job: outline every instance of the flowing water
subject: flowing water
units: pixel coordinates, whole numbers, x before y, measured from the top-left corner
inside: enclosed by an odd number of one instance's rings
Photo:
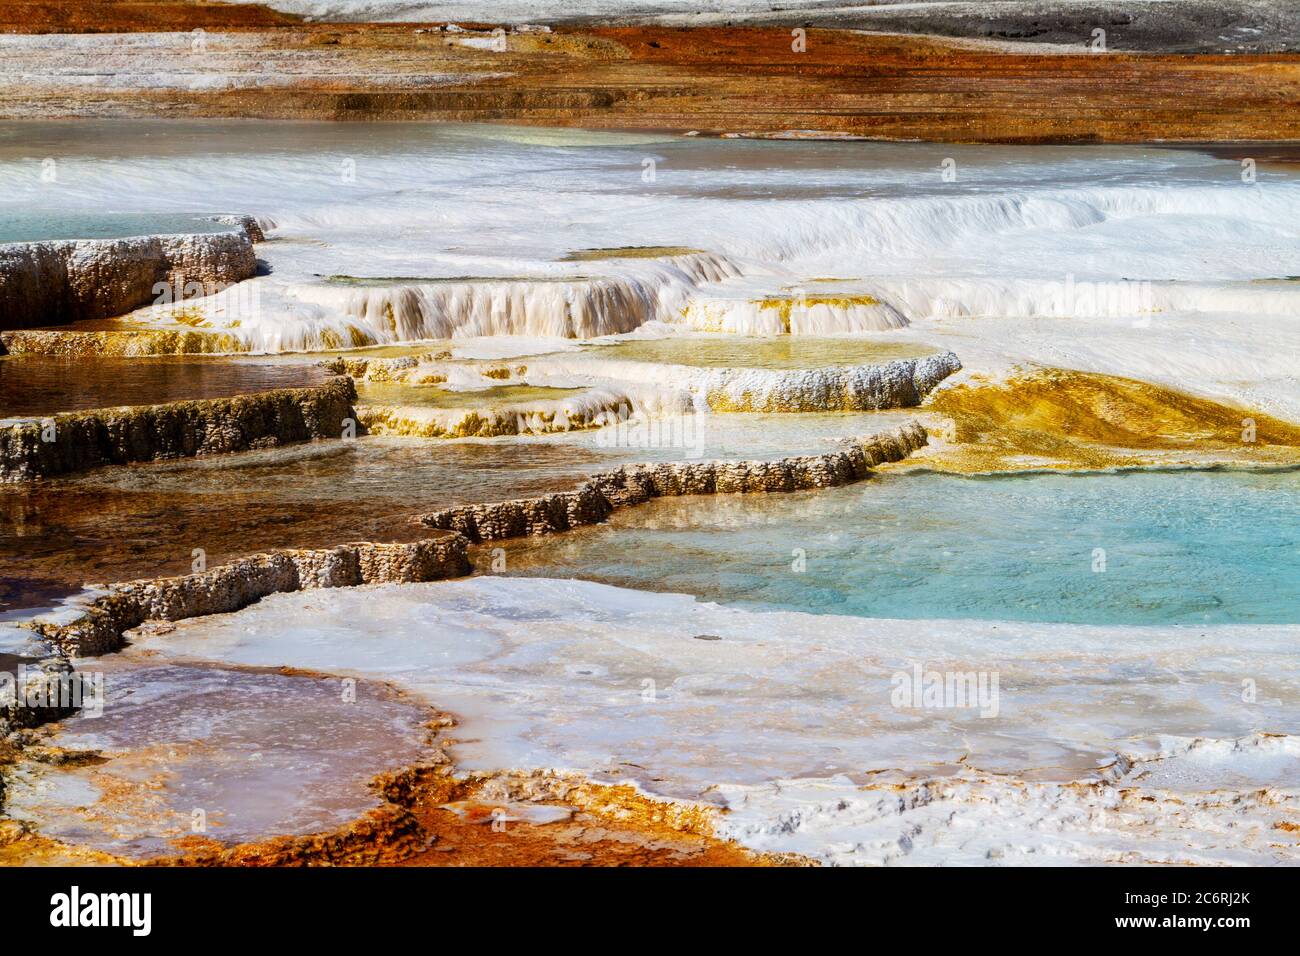
[[[434,408],[654,392],[675,397],[611,428],[464,440],[377,437],[121,468],[0,490],[0,595],[10,616],[67,598],[84,584],[188,572],[196,548],[212,563],[263,549],[423,537],[413,513],[563,489],[618,463],[814,455],[911,417],[909,411],[701,415],[693,432],[655,428],[653,414],[697,410],[728,375],[728,400],[759,393],[790,409],[829,380],[826,367],[877,363],[953,349],[965,368],[952,380],[977,385],[1032,363],[1141,379],[1239,406],[1244,425],[1256,411],[1300,419],[1300,182],[1292,166],[1265,166],[1248,182],[1235,156],[1142,147],[986,147],[754,141],[454,125],[124,121],[0,125],[0,239],[176,228],[217,212],[256,216],[267,233],[258,276],[218,294],[99,323],[105,334],[202,329],[259,358],[0,360],[0,415],[40,415],[101,404],[221,395],[307,381],[321,352],[397,361],[392,382],[362,382],[362,399]],[[1275,836],[1300,818],[1300,678],[1295,650],[1300,611],[1300,484],[1296,472],[1219,471],[962,478],[908,471],[820,493],[656,500],[577,533],[479,548],[471,580],[274,595],[242,611],[136,633],[128,655],[103,660],[124,688],[104,729],[64,728],[55,739],[112,754],[103,768],[25,776],[18,811],[61,838],[138,856],[168,848],[190,804],[219,808],[225,841],[329,826],[372,805],[362,778],[416,752],[410,713],[388,700],[341,726],[322,687],[261,669],[289,667],[392,684],[461,720],[453,757],[465,770],[558,769],[730,809],[718,831],[751,846],[844,863],[1295,863],[1295,849]],[[150,756],[169,746],[181,755],[159,791],[168,826],[151,828],[102,797],[130,776],[153,781]],[[461,369],[438,387],[400,380],[429,353]],[[291,693],[309,702],[283,726],[267,702]],[[505,360],[528,371],[488,381],[481,362]],[[75,809],[102,803],[114,834]],[[271,770],[231,770],[253,748]],[[972,699],[948,699],[968,674]],[[342,727],[322,742],[310,726]]]
[[[94,207],[105,214],[209,214],[213,208],[260,216],[273,238],[258,249],[270,272],[202,305],[211,331],[227,333],[255,352],[481,335],[589,336],[667,325],[717,331],[826,333],[880,331],[904,342],[916,337],[993,365],[1036,360],[1122,374],[1300,409],[1293,355],[1300,347],[1293,321],[1300,287],[1283,279],[1300,274],[1300,246],[1294,241],[1300,192],[1293,170],[1261,170],[1256,182],[1242,182],[1240,163],[1192,151],[1128,147],[972,147],[861,143],[769,142],[426,124],[367,124],[363,135],[347,123],[123,123],[9,124],[0,129],[0,217],[60,216]],[[575,251],[627,246],[701,250],[668,257],[565,261]],[[164,309],[135,316],[139,328],[177,328]],[[59,156],[58,183],[41,180],[41,159]],[[328,282],[339,274],[373,281],[362,286]],[[1026,318],[1035,322],[1029,338],[1013,334]],[[1072,318],[1044,330],[1041,318]]]

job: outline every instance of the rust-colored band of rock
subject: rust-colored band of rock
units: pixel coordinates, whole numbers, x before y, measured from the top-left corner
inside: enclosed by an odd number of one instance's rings
[[[271,594],[316,588],[349,587],[367,584],[424,582],[461,576],[470,572],[466,539],[456,533],[409,543],[353,543],[322,550],[281,550],[250,556],[204,572],[174,577],[142,580],[109,586],[108,593],[89,602],[80,617],[68,623],[37,620],[29,626],[69,656],[98,655],[121,647],[123,633],[150,620],[172,621],[239,610]]]
[[[46,241],[0,244],[0,331],[115,317],[158,300],[164,285],[173,299],[214,293],[227,286],[254,276],[257,266],[252,242],[259,235],[240,220],[238,232],[133,237],[129,238]]]
[[[773,461],[726,461],[629,465],[594,476],[574,491],[490,504],[461,506],[421,516],[415,519],[428,527],[457,531],[473,542],[550,534],[605,521],[616,508],[640,504],[654,497],[710,494],[784,492],[837,486],[864,479],[877,464],[902,460],[927,443],[928,435],[919,422],[911,421],[897,428],[847,443],[846,449],[815,456],[790,457]]]
[[[861,17],[791,12],[784,26],[559,23],[548,33],[509,28],[498,44],[486,23],[467,37],[426,23],[302,23],[252,7],[227,4],[45,1],[0,4],[0,33],[89,32],[70,44],[65,38],[5,37],[11,66],[0,115],[9,118],[93,116],[474,122],[785,137],[819,136],[951,142],[1223,142],[1285,141],[1300,138],[1300,60],[1295,53],[1190,53],[1088,52],[1084,45],[1096,23],[1066,17],[1071,46],[1021,46],[809,26],[866,22]],[[124,80],[120,87],[68,69],[70,62],[87,62]],[[259,62],[261,83],[246,83],[236,64],[243,55]],[[197,49],[185,31],[203,27],[209,39]],[[117,31],[155,32],[158,38],[139,43]],[[176,85],[167,79],[179,72],[203,82]],[[1224,45],[1268,43],[1234,34]],[[796,51],[791,27],[808,27]],[[92,33],[119,34],[95,43]]]
[[[340,377],[318,386],[275,390],[230,398],[183,401],[156,405],[113,408],[57,415],[0,429],[0,481],[23,481],[82,471],[110,464],[122,464],[235,452],[313,440],[342,438],[346,420],[355,421],[356,388],[350,378]]]

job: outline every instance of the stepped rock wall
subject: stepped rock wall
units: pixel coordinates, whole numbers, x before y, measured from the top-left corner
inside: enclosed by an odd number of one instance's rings
[[[866,477],[872,467],[882,463],[902,460],[927,443],[928,437],[922,425],[913,421],[892,430],[844,443],[846,448],[816,456],[800,456],[768,461],[734,461],[667,463],[630,465],[592,477],[575,491],[490,504],[461,506],[421,516],[417,520],[428,527],[457,531],[472,542],[549,534],[603,522],[617,508],[640,504],[654,497],[705,494],[783,492],[845,485]]]
[[[275,390],[230,398],[183,401],[156,405],[113,408],[57,415],[47,419],[26,421],[0,430],[0,481],[25,481],[87,470],[109,464],[122,464],[235,452],[312,440],[342,437],[345,419],[356,420],[354,383],[342,376],[319,386]]]
[[[158,284],[165,283],[173,292],[200,289],[205,296],[254,275],[257,267],[253,247],[253,230],[241,223],[240,232],[0,244],[0,331],[107,318],[121,315],[159,299]]]

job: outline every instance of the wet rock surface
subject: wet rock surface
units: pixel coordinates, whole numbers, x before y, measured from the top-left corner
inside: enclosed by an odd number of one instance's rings
[[[58,692],[61,683],[66,684],[74,670],[67,656],[57,653],[44,657],[29,657],[0,652],[0,674],[7,674],[14,679],[14,689],[10,692],[8,678],[4,679],[4,688],[0,690],[0,739],[17,730],[34,727],[70,714],[75,708],[66,703],[67,693],[61,698]],[[33,694],[24,694],[23,682],[32,689]],[[3,790],[0,786],[0,805],[3,801]]]
[[[158,299],[160,284],[173,291],[174,298],[211,294],[230,284],[252,277],[257,267],[250,231],[241,224],[240,232],[0,244],[0,331],[107,318],[126,313]]]
[[[896,429],[846,443],[844,449],[817,456],[799,456],[770,461],[694,462],[632,465],[592,477],[575,491],[498,503],[452,508],[419,517],[417,521],[430,527],[459,532],[472,542],[549,534],[602,522],[617,508],[644,503],[654,497],[711,494],[784,492],[841,485],[865,478],[873,467],[885,462],[900,461],[928,442],[925,429],[914,420]]]
[[[355,420],[355,388],[350,378],[337,378],[321,386],[270,391],[254,395],[90,411],[25,422],[0,430],[0,481],[23,481],[88,470],[99,466],[228,453],[314,440],[342,438],[347,420]]]
[[[463,536],[451,534],[409,543],[355,543],[322,550],[282,550],[255,555],[197,574],[116,584],[84,607],[84,613],[69,616],[71,620],[37,618],[32,627],[39,635],[73,655],[94,655],[118,649],[124,632],[151,620],[169,621],[238,610],[274,593],[313,588],[351,587],[364,584],[424,582],[467,574],[471,570]]]

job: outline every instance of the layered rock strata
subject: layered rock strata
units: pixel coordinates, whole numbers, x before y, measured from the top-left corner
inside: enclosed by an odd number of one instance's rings
[[[872,468],[884,462],[900,461],[927,443],[926,430],[913,420],[893,430],[845,442],[845,448],[821,455],[792,457],[770,461],[744,461],[680,462],[630,465],[591,477],[575,491],[496,503],[456,507],[417,517],[427,527],[457,531],[471,542],[550,534],[603,522],[617,508],[640,504],[654,497],[713,494],[785,492],[842,485],[866,478]]]
[[[58,415],[42,420],[25,421],[0,430],[0,481],[25,481],[86,470],[109,464],[122,464],[235,452],[313,440],[342,438],[348,420],[355,422],[355,388],[351,378],[339,377],[319,386],[276,390],[231,398],[183,401],[157,405],[114,408]]]
[[[0,244],[0,331],[107,318],[124,314],[166,296],[171,300],[212,294],[229,285],[254,276],[257,266],[252,243],[261,230],[240,220],[238,232]]]
[[[58,30],[61,36],[1,36],[9,79],[0,112],[6,118],[77,116],[217,116],[344,120],[432,120],[755,135],[958,142],[1143,142],[1292,140],[1300,137],[1296,60],[1293,55],[1135,55],[1112,51],[1134,35],[1128,17],[1098,13],[1099,2],[1064,19],[1030,3],[1008,20],[1001,4],[971,5],[975,35],[1068,39],[1062,53],[838,29],[808,29],[804,51],[793,51],[791,25],[874,21],[882,7],[862,7],[873,15],[843,19],[842,11],[767,12],[780,26],[567,25],[548,33],[510,31],[498,40],[485,29],[453,33],[405,24],[286,23],[231,4],[119,3],[45,0],[0,5],[5,32]],[[1224,32],[1223,0],[1214,0],[1211,46],[1177,44],[1173,49],[1269,50],[1279,33]],[[901,3],[890,22],[940,29],[955,16]],[[114,30],[164,30],[206,28],[202,50],[188,32],[125,35]],[[1095,28],[1106,28],[1112,53],[1092,54],[1088,46]],[[1287,7],[1255,22],[1255,28],[1295,18],[1291,0]],[[70,36],[65,31],[86,29],[104,35]]]
[[[69,656],[96,655],[120,648],[124,632],[151,620],[171,621],[239,610],[271,594],[313,588],[348,587],[366,584],[426,582],[465,575],[472,569],[466,553],[467,540],[459,534],[449,534],[410,543],[353,543],[322,550],[278,550],[243,558],[204,572],[174,577],[142,580],[109,586],[104,594],[89,602],[72,621],[38,619],[28,626]]]

